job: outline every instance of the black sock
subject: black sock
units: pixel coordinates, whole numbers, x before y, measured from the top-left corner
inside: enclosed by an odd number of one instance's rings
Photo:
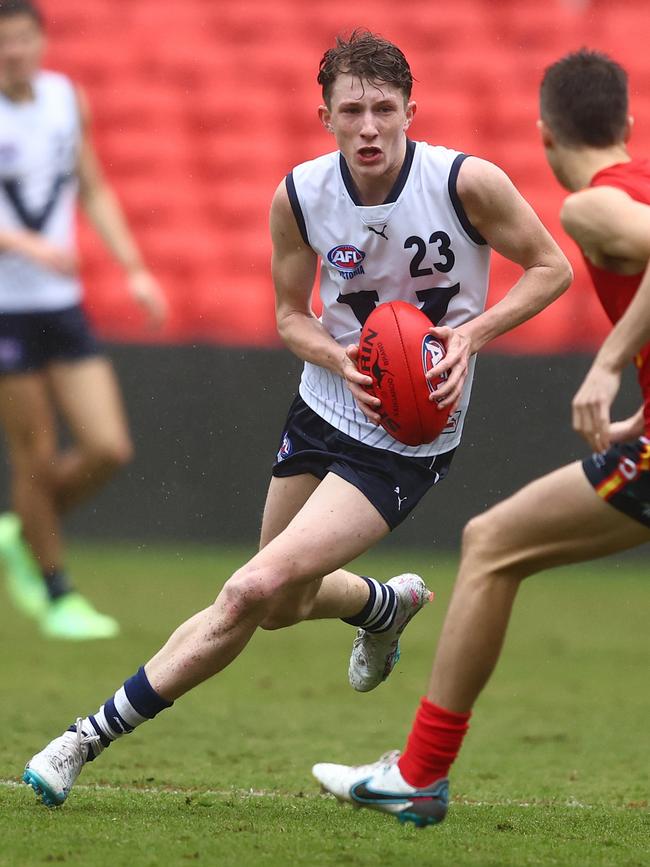
[[[359,576],[367,583],[369,590],[369,597],[367,602],[358,614],[353,617],[341,618],[345,623],[362,628],[369,632],[377,633],[385,631],[392,626],[397,609],[397,599],[393,587],[366,576]]]
[[[63,569],[53,568],[43,570],[43,576],[46,586],[49,598],[53,601],[72,591],[72,587],[66,572]]]

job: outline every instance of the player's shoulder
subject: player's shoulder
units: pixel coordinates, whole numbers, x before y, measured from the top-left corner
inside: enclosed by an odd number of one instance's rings
[[[294,166],[289,175],[296,179],[315,178],[319,178],[336,171],[340,157],[340,151],[334,151],[316,157],[298,164]]]
[[[309,191],[322,192],[327,188],[327,181],[337,168],[339,156],[339,151],[334,151],[295,165],[280,182],[276,188],[272,202],[272,208],[283,210],[297,197],[302,198],[309,195]]]
[[[50,109],[57,112],[64,111],[72,111],[75,115],[79,109],[79,89],[69,77],[61,72],[49,70],[40,70],[36,78],[35,87],[36,91],[44,102],[52,108]]]
[[[507,175],[497,165],[485,159],[466,152],[442,145],[434,145],[424,142],[416,142],[417,149],[420,153],[423,166],[441,169],[449,174],[455,185],[464,188],[480,188],[487,184],[496,183]]]
[[[47,69],[42,69],[38,72],[36,80],[37,86],[52,92],[75,92],[76,86],[69,76],[61,72]]]
[[[571,193],[563,201],[560,212],[560,218],[564,227],[568,232],[570,226],[577,219],[586,222],[594,221],[602,215],[613,215],[621,208],[625,208],[634,201],[627,191],[616,186],[607,184],[601,184],[597,186],[589,186]]]

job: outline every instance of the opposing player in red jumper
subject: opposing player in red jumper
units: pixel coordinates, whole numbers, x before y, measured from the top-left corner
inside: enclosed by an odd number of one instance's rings
[[[531,209],[501,170],[486,161],[406,138],[417,105],[411,99],[412,76],[406,58],[394,44],[366,32],[358,32],[326,52],[319,68],[324,100],[319,112],[322,125],[334,135],[338,150],[296,167],[277,189],[271,206],[272,270],[276,290],[278,330],[287,345],[306,365],[283,433],[264,512],[260,552],[228,579],[215,602],[180,626],[164,646],[94,713],[80,720],[29,761],[24,778],[47,803],[63,803],[84,763],[96,758],[110,744],[234,661],[258,627],[275,630],[310,618],[341,618],[357,628],[348,676],[354,689],[367,692],[385,680],[398,658],[400,633],[430,595],[419,576],[400,575],[385,584],[346,571],[343,567],[390,532],[409,514],[424,493],[446,474],[461,433],[469,398],[475,353],[490,340],[533,316],[565,290],[572,278],[569,263]],[[439,327],[434,334],[448,346],[443,368],[449,375],[436,394],[442,405],[456,406],[453,424],[432,443],[416,447],[403,445],[378,426],[380,406],[364,388],[371,380],[356,369],[361,324],[378,303],[398,299],[422,308]],[[523,274],[502,300],[484,313],[491,246],[522,267]],[[311,295],[320,256],[321,320],[312,313]]]
[[[573,426],[596,452],[590,457],[562,468],[538,480],[467,524],[458,576],[436,654],[427,696],[422,699],[403,756],[396,751],[370,765],[317,764],[312,771],[324,787],[341,799],[389,813],[422,826],[445,818],[448,799],[448,772],[462,744],[474,704],[496,665],[517,591],[523,578],[550,567],[587,560],[632,548],[650,540],[650,212],[650,160],[631,158],[626,147],[633,121],[628,115],[627,75],[623,69],[606,55],[584,50],[566,56],[548,68],[542,82],[540,130],[548,161],[559,182],[570,191],[561,211],[562,224],[582,250],[597,293],[611,321],[618,323],[605,341],[573,402]],[[636,365],[644,403],[632,417],[611,424],[609,411],[620,386],[621,372],[630,361]]]

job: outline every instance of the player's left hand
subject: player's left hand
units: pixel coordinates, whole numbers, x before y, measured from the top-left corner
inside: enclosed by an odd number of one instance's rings
[[[621,371],[602,366],[597,359],[592,366],[572,402],[572,422],[574,430],[583,437],[595,452],[605,451],[611,445],[610,412],[612,404],[619,390],[621,381]]]
[[[429,329],[430,333],[445,346],[446,356],[433,368],[427,374],[427,379],[434,380],[442,374],[448,374],[447,379],[438,385],[435,392],[431,394],[429,400],[434,401],[443,409],[449,407],[452,411],[459,400],[467,376],[469,361],[471,354],[471,339],[460,330],[442,326]]]
[[[167,299],[157,279],[147,269],[140,269],[131,273],[128,278],[130,291],[138,304],[147,312],[151,326],[155,328],[161,327],[167,319],[169,308]]]
[[[644,434],[645,426],[644,405],[633,415],[625,419],[610,424],[609,431],[610,444],[631,442],[639,438]]]

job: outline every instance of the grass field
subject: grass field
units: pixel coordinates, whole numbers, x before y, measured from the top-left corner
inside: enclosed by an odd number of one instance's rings
[[[414,621],[404,637],[402,661],[389,682],[367,696],[353,693],[347,685],[347,662],[353,630],[338,622],[304,624],[289,631],[258,634],[242,657],[218,678],[183,698],[176,707],[114,746],[84,773],[64,808],[47,811],[18,781],[25,761],[80,714],[91,712],[160,645],[179,620],[205,605],[246,552],[193,548],[77,548],[71,557],[78,580],[101,608],[118,616],[125,630],[120,641],[80,645],[45,642],[27,622],[0,605],[0,728],[0,865],[144,865],[405,865],[650,865],[648,561],[607,562],[550,573],[532,580],[520,596],[502,663],[478,706],[466,744],[452,776],[454,804],[444,825],[420,831],[370,811],[353,811],[320,794],[309,772],[314,761],[372,761],[388,748],[402,747],[418,697],[422,693],[453,578],[453,561],[435,562],[426,553],[376,555],[362,560],[366,572],[383,578],[406,569],[423,572],[437,593],[437,601]]]

